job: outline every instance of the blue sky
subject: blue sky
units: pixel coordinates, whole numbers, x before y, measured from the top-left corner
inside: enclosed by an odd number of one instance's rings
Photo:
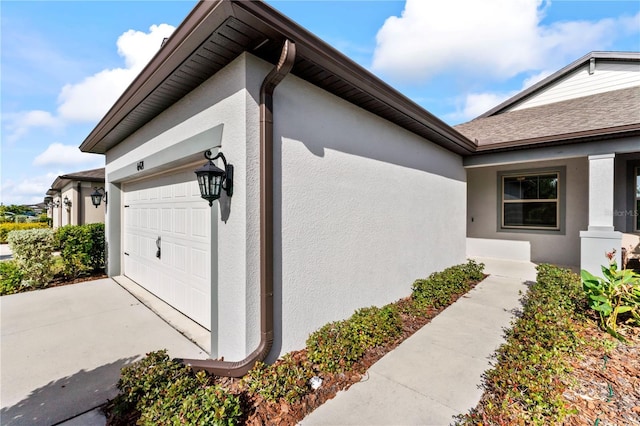
[[[432,113],[450,124],[468,121],[521,90],[588,53],[595,50],[640,51],[640,1],[540,0],[406,0],[388,1],[346,0],[328,1],[270,0],[270,4],[378,76]],[[163,37],[170,35],[194,6],[196,1],[0,1],[1,32],[0,83],[1,140],[0,201],[4,204],[40,203],[55,176],[104,166],[103,156],[80,153],[78,147],[102,116],[156,51]]]

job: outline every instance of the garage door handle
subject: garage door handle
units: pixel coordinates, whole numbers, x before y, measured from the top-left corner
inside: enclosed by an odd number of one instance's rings
[[[159,235],[156,241],[156,243],[157,249],[156,256],[159,260],[161,257],[161,238]]]
[[[129,256],[129,253],[125,252],[124,251],[124,255]]]

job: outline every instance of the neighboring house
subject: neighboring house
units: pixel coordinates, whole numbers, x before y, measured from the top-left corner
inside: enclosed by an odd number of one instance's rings
[[[466,224],[469,241],[468,254],[488,254],[501,257],[515,257],[580,267],[599,274],[601,264],[606,264],[605,253],[615,249],[620,265],[621,239],[625,233],[625,249],[632,255],[639,251],[636,233],[640,231],[640,82],[640,53],[592,52],[506,101],[476,119],[454,128],[478,143],[477,154],[466,158],[468,203]]]
[[[108,274],[120,280],[132,280],[211,332],[211,357],[226,361],[191,362],[216,374],[243,375],[257,359],[273,360],[282,353],[303,347],[308,334],[326,323],[350,316],[356,308],[385,304],[410,294],[412,281],[478,254],[579,265],[581,244],[602,264],[605,249],[620,247],[620,234],[613,231],[615,211],[635,210],[638,196],[633,191],[640,144],[637,93],[636,54],[618,55],[626,59],[605,61],[607,54],[596,54],[559,72],[480,119],[453,129],[263,2],[221,0],[200,2],[80,146],[82,151],[106,155]],[[585,93],[586,83],[574,95],[564,94],[558,112],[541,94],[552,94],[563,82],[578,83],[582,70],[595,78],[619,66],[630,84],[617,82],[614,103],[607,92]],[[206,163],[203,152],[221,153],[233,168],[233,183],[211,207],[200,195],[216,185],[198,185],[194,171]],[[617,218],[615,225],[628,231],[636,229],[631,217]],[[588,109],[605,101],[599,114]],[[587,93],[594,99],[579,108]],[[535,100],[546,104],[523,109]]]
[[[239,375],[259,356],[273,360],[280,354],[303,346],[308,335],[323,324],[350,316],[356,308],[385,304],[409,295],[413,280],[465,260],[466,175],[461,157],[474,151],[473,143],[334,49],[262,2],[208,1],[199,3],[81,145],[81,151],[106,154],[108,275],[128,277],[211,331],[211,357],[242,362],[218,368]],[[201,198],[194,171],[205,163],[205,150],[221,151],[234,169],[233,196],[225,194],[212,206]]]
[[[105,218],[105,205],[96,208],[92,203],[91,195],[96,189],[104,187],[105,177],[105,168],[77,172],[59,176],[54,181],[46,194],[45,201],[47,208],[47,215],[51,218],[53,229],[69,224],[78,225],[93,223],[103,223]]]

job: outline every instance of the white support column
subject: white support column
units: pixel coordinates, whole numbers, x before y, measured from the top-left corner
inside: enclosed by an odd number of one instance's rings
[[[605,256],[606,252],[616,251],[616,261],[620,266],[621,233],[614,230],[613,222],[614,200],[614,164],[615,154],[589,155],[589,219],[588,230],[580,232],[581,242],[581,268],[586,270],[596,275],[601,275],[601,265],[606,265],[608,261]]]

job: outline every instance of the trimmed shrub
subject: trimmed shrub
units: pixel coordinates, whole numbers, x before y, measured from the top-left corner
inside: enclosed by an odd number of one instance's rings
[[[68,225],[58,228],[56,232],[56,242],[60,249],[60,253],[64,264],[64,274],[69,277],[76,278],[81,274],[100,269],[104,267],[105,242],[104,237],[104,224],[98,223],[99,224],[75,225]]]
[[[562,424],[565,417],[569,414],[563,398],[564,387],[562,379],[570,373],[570,360],[581,343],[579,335],[579,324],[584,318],[585,301],[581,291],[580,277],[568,270],[545,264],[538,266],[537,282],[532,285],[523,301],[523,313],[506,333],[507,342],[496,351],[497,362],[494,368],[486,372],[484,380],[485,395],[478,406],[471,413],[460,418],[458,423],[473,425],[480,424]]]
[[[465,264],[452,266],[440,272],[435,272],[425,279],[419,279],[414,282],[412,297],[419,304],[423,304],[431,307],[438,308],[447,306],[451,303],[454,296],[468,292],[473,283],[481,280],[484,276],[483,272],[484,264],[470,260]]]
[[[52,229],[31,229],[20,231],[13,231],[9,233],[8,240],[17,266],[21,269],[24,276],[21,284],[37,288],[46,286],[52,280],[52,268],[53,260],[52,255],[54,238]]]
[[[35,229],[48,228],[48,225],[45,223],[21,223],[5,222],[0,224],[0,243],[8,243],[7,237],[9,232],[19,230]]]
[[[307,360],[297,360],[289,353],[272,365],[268,365],[262,362],[257,362],[255,366],[251,369],[243,380],[251,393],[258,394],[262,396],[266,401],[275,402],[282,398],[291,403],[296,402],[310,391],[309,381],[314,376],[313,365]]]
[[[17,263],[13,260],[9,260],[0,262],[0,296],[18,293],[23,278],[23,274]]]
[[[121,370],[121,376],[117,384],[120,393],[116,399],[116,407],[125,410],[133,408],[141,412],[154,403],[169,384],[181,378],[189,375],[189,369],[178,362],[170,359],[165,349],[149,353],[144,358]]]
[[[242,414],[239,398],[220,386],[212,385],[209,377],[203,371],[194,375],[191,369],[170,358],[165,350],[148,353],[145,358],[123,369],[117,387],[121,391],[114,401],[114,412],[115,416],[128,413],[134,410],[141,414],[136,424],[145,425],[167,425],[190,424],[223,425],[239,425]]]
[[[393,305],[388,305],[382,308],[371,307],[358,310],[347,320],[327,324],[309,336],[306,342],[309,360],[316,364],[321,371],[334,372],[342,372],[349,368],[362,357],[368,348],[385,345],[399,336],[402,330],[402,322],[397,307]]]
[[[89,267],[94,271],[104,269],[105,259],[105,227],[104,223],[94,223],[85,225],[90,239],[92,243],[88,253],[89,263]]]
[[[143,410],[137,424],[146,426],[187,424],[192,425],[237,425],[242,415],[239,398],[219,386],[214,385],[210,386],[208,377],[205,372],[200,372],[193,376],[186,376],[180,377],[170,384],[153,404]]]

